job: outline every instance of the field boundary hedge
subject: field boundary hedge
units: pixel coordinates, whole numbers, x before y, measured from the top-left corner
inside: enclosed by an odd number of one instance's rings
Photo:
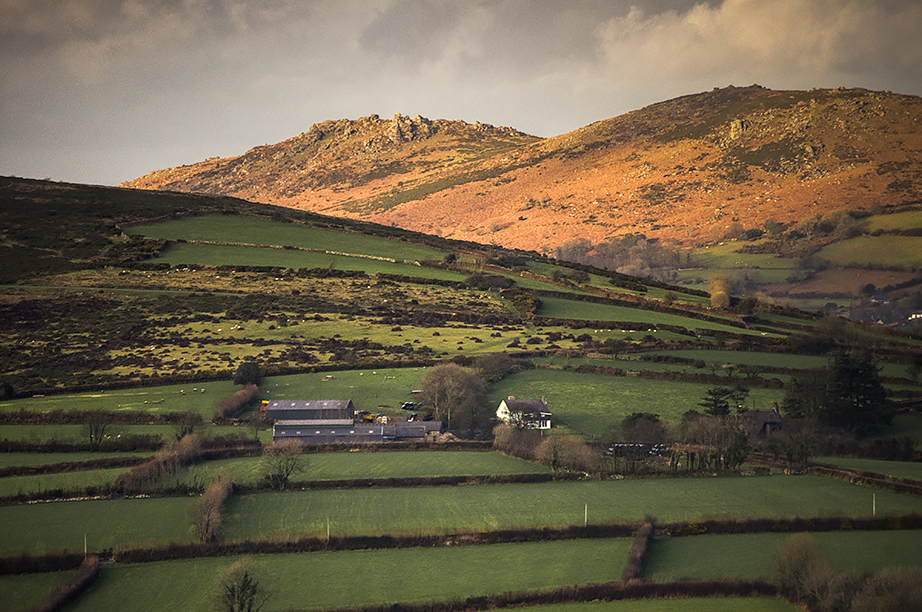
[[[667,583],[651,583],[638,581],[589,584],[528,592],[507,593],[430,602],[385,604],[346,608],[332,609],[327,612],[479,612],[488,610],[529,607],[550,604],[649,599],[721,597],[779,597],[778,588],[765,580],[723,579],[711,581],[686,581]]]
[[[0,440],[0,453],[35,452],[39,453],[74,452],[116,452],[157,451],[162,445],[162,440],[160,436],[150,435],[127,435],[117,439],[108,439],[97,445],[86,442],[75,442],[52,439],[41,442],[22,440]]]
[[[844,516],[801,518],[790,518],[720,519],[662,524],[656,527],[659,532],[674,537],[679,537],[709,534],[740,534],[848,531],[884,531],[922,529],[922,514],[912,513],[906,515],[883,517],[850,517]]]
[[[377,488],[412,488],[446,486],[509,484],[530,484],[560,481],[581,480],[585,478],[584,474],[572,473],[549,473],[490,475],[435,476],[421,477],[389,478],[370,478],[304,481],[291,482],[284,489],[288,491],[299,490],[303,491],[314,490]],[[258,484],[235,484],[234,494],[242,495],[276,490],[268,482]]]
[[[0,425],[24,425],[53,424],[57,425],[76,424],[86,424],[95,420],[114,425],[173,425],[190,418],[197,424],[201,424],[201,416],[197,413],[187,411],[158,413],[148,412],[127,412],[96,410],[71,410],[57,409],[45,412],[32,411],[23,408],[17,411],[0,411]]]
[[[447,476],[297,481],[288,484],[284,490],[295,491],[372,488],[415,488],[475,485],[530,484],[584,479],[585,475],[578,473],[527,473],[522,474]],[[142,494],[149,497],[183,497],[202,493],[203,487],[199,486],[179,485],[174,487],[145,490],[136,486],[126,490],[123,481],[134,478],[127,471],[114,483],[88,486],[82,489],[53,489],[0,497],[0,507],[25,503],[111,497],[130,497],[136,494]],[[234,493],[240,495],[277,491],[269,482],[255,484],[234,484]],[[134,467],[145,466],[143,471],[152,473],[151,479],[143,484],[148,484],[165,473],[156,465],[157,459],[151,459]],[[254,456],[259,454],[248,449],[242,449],[238,455],[225,451],[216,451],[216,458],[228,458],[234,456]]]
[[[643,523],[643,524],[637,532],[630,552],[628,562],[623,572],[623,581],[637,580],[642,579],[643,567],[647,557],[649,548],[649,544],[655,534],[654,520],[650,518]]]
[[[47,596],[43,602],[31,608],[30,612],[56,612],[63,609],[81,594],[97,579],[99,572],[99,557],[95,555],[89,555],[82,561],[76,574],[60,587]]]
[[[647,379],[729,386],[742,383],[749,387],[754,387],[778,389],[783,388],[783,383],[778,379],[767,379],[759,377],[747,378],[731,378],[714,374],[702,373],[692,373],[668,371],[641,370],[624,370],[620,368],[587,364],[582,364],[574,370],[578,373],[598,374],[612,376],[634,376]]]
[[[922,482],[910,479],[901,479],[877,473],[860,470],[844,468],[839,466],[821,463],[814,463],[806,469],[806,473],[842,479],[854,484],[866,485],[891,490],[896,492],[922,495]]]
[[[777,519],[713,520],[659,524],[644,536],[643,526],[636,523],[618,523],[577,525],[555,528],[547,527],[458,533],[441,535],[401,535],[310,537],[287,540],[270,539],[199,543],[176,543],[158,547],[130,548],[98,552],[104,556],[111,553],[114,561],[122,563],[139,563],[196,558],[233,556],[255,554],[280,554],[327,551],[367,550],[447,546],[483,545],[564,540],[667,536],[682,537],[709,534],[734,534],[850,531],[884,531],[922,529],[922,514],[912,513],[894,517],[832,517]],[[76,568],[83,558],[82,554],[65,552],[42,555],[23,554],[0,557],[0,575],[47,572]]]
[[[147,461],[150,457],[114,457],[82,461],[53,463],[40,465],[11,466],[0,469],[0,477],[27,476],[104,469],[123,467],[132,467]]]
[[[636,524],[610,524],[606,525],[582,525],[559,528],[542,528],[461,533],[448,535],[360,536],[306,537],[293,540],[248,540],[235,542],[194,544],[173,544],[161,547],[116,550],[113,555],[114,561],[122,563],[137,563],[207,557],[233,556],[255,554],[280,554],[327,551],[371,550],[447,546],[459,546],[587,539],[624,538],[633,536],[638,528]]]

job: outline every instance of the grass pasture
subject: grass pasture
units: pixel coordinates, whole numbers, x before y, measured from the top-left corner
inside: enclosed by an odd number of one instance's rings
[[[67,424],[63,425],[0,425],[0,440],[19,440],[38,443],[54,440],[79,443],[87,441],[86,426],[77,424]],[[165,441],[175,440],[175,431],[171,425],[117,425],[110,428],[110,436],[127,435],[150,435],[157,436]],[[222,435],[227,436],[240,434],[251,435],[251,431],[247,427],[228,425],[222,426],[208,425],[199,431],[206,436],[215,436]],[[263,429],[260,433],[260,439],[265,441],[265,436],[272,437]]]
[[[643,577],[656,582],[669,582],[685,578],[703,580],[731,577],[754,579],[770,579],[775,550],[789,534],[781,533],[760,533],[731,535],[721,534],[670,538],[653,541]],[[831,565],[838,571],[857,572],[873,572],[886,567],[899,567],[922,569],[922,530],[902,531],[846,531],[813,533],[814,537]]]
[[[692,263],[703,268],[713,268],[730,269],[741,268],[778,269],[793,270],[796,266],[796,260],[778,257],[772,254],[753,254],[736,252],[745,244],[737,241],[731,241],[714,246],[697,249],[692,256]]]
[[[322,399],[351,399],[358,410],[408,415],[409,413],[400,409],[401,403],[414,401],[412,391],[418,388],[420,382],[425,375],[426,368],[391,368],[335,371],[327,373],[300,374],[267,378],[260,385],[261,398],[267,400],[317,398]]]
[[[191,526],[191,510],[195,498],[146,498],[111,500],[89,500],[40,503],[0,507],[0,524],[15,525],[17,529],[5,529],[5,535],[0,541],[0,555],[22,552],[45,553],[64,551],[83,551],[85,537],[90,551],[113,549],[121,545],[141,545],[147,543],[193,542],[195,538]]]
[[[546,605],[529,608],[532,612],[796,612],[800,609],[780,599],[765,597],[740,597],[722,598],[686,598],[643,600],[630,600]]]
[[[876,215],[869,218],[866,221],[868,231],[881,230],[893,230],[922,228],[922,211],[908,211],[906,212],[897,213],[886,215]]]
[[[129,228],[126,233],[157,239],[238,243],[275,246],[288,246],[318,250],[351,253],[405,260],[441,259],[446,252],[402,241],[324,229],[249,217],[221,215],[210,215],[173,220],[160,223]]]
[[[620,580],[632,541],[628,539],[615,539],[432,548],[253,556],[254,561],[281,587],[263,610],[317,609],[438,600]],[[210,610],[208,599],[220,570],[232,564],[233,559],[215,558],[103,567],[98,581],[68,610],[120,610],[126,612],[151,612],[163,610]]]
[[[155,263],[166,263],[174,265],[192,264],[214,266],[228,265],[235,266],[268,266],[295,269],[327,268],[332,262],[334,268],[340,270],[360,270],[370,274],[384,273],[444,280],[464,280],[467,275],[450,271],[363,257],[257,247],[182,243],[172,245],[151,261]]]
[[[66,583],[75,573],[74,571],[54,572],[0,576],[0,609],[9,612],[26,612],[41,603],[46,596]]]
[[[546,397],[555,422],[589,437],[602,435],[610,426],[619,424],[626,417],[635,412],[654,412],[667,421],[678,421],[687,410],[698,409],[698,404],[710,385],[703,384],[655,380],[629,376],[610,376],[598,374],[584,374],[563,370],[538,369],[525,371],[509,376],[490,387],[489,397],[492,405],[499,405],[500,401],[511,395],[521,399]],[[759,408],[770,408],[773,402],[781,402],[784,391],[777,389],[752,388],[747,403]],[[643,369],[643,364],[638,364],[637,369]]]
[[[829,358],[823,356],[803,355],[783,353],[763,353],[752,351],[707,350],[695,350],[679,349],[681,350],[653,351],[644,355],[663,355],[703,361],[709,364],[721,364],[744,365],[807,369],[817,369],[826,367],[829,363]]]
[[[132,388],[86,393],[51,395],[39,398],[25,398],[0,402],[0,410],[9,411],[27,410],[37,412],[48,412],[54,410],[101,410],[115,412],[148,412],[154,414],[161,412],[194,412],[202,415],[204,421],[210,420],[221,399],[230,395],[240,388],[228,380],[222,381]]]
[[[550,297],[542,297],[542,304],[539,314],[545,317],[594,321],[621,321],[652,324],[665,324],[679,326],[691,329],[700,329],[717,330],[740,334],[762,335],[762,332],[738,328],[702,320],[685,317],[677,315],[621,306],[576,301]]]
[[[693,521],[714,518],[853,516],[870,516],[872,509],[872,493],[876,493],[877,515],[897,515],[922,510],[922,498],[880,490],[874,491],[831,478],[808,476],[765,477],[693,478],[577,482],[400,489],[365,489],[292,492],[235,496],[228,502],[225,535],[229,540],[288,534],[326,534],[328,517],[332,534],[446,533],[544,526],[563,526],[582,524],[588,503],[588,522],[639,522],[649,513],[662,522]]]
[[[122,452],[101,452],[97,453],[91,452],[65,453],[25,453],[0,453],[0,468],[24,466],[35,466],[71,462],[80,462],[101,459],[132,456],[132,457],[151,456],[153,452],[130,453]]]
[[[836,265],[860,265],[871,264],[887,266],[914,267],[922,267],[922,237],[889,235],[875,236],[866,235],[830,244],[823,248],[815,256],[829,261]]]
[[[49,491],[58,489],[65,490],[82,490],[91,486],[101,486],[114,483],[118,476],[131,468],[111,468],[107,469],[74,471],[74,472],[34,475],[0,477],[0,496],[11,496],[23,493],[32,493]]]
[[[535,473],[545,473],[550,470],[544,466],[493,451],[487,452],[412,452],[391,451],[387,452],[348,452],[312,454],[307,456],[307,467],[305,471],[291,476],[294,482],[306,481],[381,478],[405,478],[451,476],[478,476]],[[185,481],[194,478],[201,482],[210,482],[218,469],[226,469],[236,484],[255,484],[263,480],[259,456],[212,461],[197,464],[190,469],[195,473],[190,475],[188,469],[178,474],[179,479]]]
[[[844,457],[815,457],[813,460],[841,467],[847,469],[866,471],[884,475],[896,478],[922,481],[922,463],[905,461],[890,461],[871,459],[860,459]]]

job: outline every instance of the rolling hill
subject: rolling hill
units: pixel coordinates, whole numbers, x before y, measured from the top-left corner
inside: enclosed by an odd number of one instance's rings
[[[396,115],[391,121],[376,117],[325,122],[279,144],[259,146],[239,156],[157,171],[125,184],[130,187],[227,195],[337,216],[361,219],[447,237],[549,252],[570,241],[583,240],[595,246],[611,238],[636,233],[685,246],[718,241],[749,229],[762,229],[769,220],[788,230],[811,218],[836,211],[893,212],[922,206],[922,98],[860,89],[775,91],[755,86],[723,88],[666,101],[545,140],[509,128]]]

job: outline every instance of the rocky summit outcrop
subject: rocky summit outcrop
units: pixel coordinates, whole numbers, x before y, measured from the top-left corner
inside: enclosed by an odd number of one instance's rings
[[[548,250],[578,238],[595,244],[614,236],[636,233],[686,244],[717,238],[732,228],[761,228],[768,221],[791,225],[839,209],[873,209],[922,205],[922,98],[860,89],[774,91],[756,86],[722,88],[665,101],[552,138],[541,139],[510,128],[398,115],[389,120],[374,115],[356,120],[326,121],[287,141],[254,148],[243,155],[154,172],[125,185],[133,187],[231,195],[257,201],[398,226],[439,235],[529,249]]]

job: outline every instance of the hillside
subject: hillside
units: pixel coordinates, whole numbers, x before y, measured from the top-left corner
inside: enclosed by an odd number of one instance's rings
[[[70,597],[66,610],[200,610],[240,567],[274,591],[266,610],[456,610],[460,600],[489,611],[533,604],[665,597],[689,609],[795,609],[774,596],[772,553],[790,532],[815,530],[832,558],[853,559],[860,548],[860,579],[889,566],[919,568],[921,473],[917,450],[922,433],[919,346],[922,336],[746,300],[736,300],[541,256],[222,196],[97,187],[0,177],[0,491],[0,523],[18,526],[0,535],[0,610],[48,609]],[[351,422],[303,421],[296,436],[338,436],[331,443],[285,437],[258,407],[307,398],[348,398],[357,411]],[[494,427],[497,406],[511,397],[543,399],[554,419],[550,431]],[[463,394],[432,401],[432,378],[446,372],[464,375]],[[380,567],[422,567],[441,578],[432,585],[394,579]],[[826,388],[839,392],[842,378],[850,382],[844,402],[861,401],[860,412],[825,409]],[[779,404],[785,428],[762,439],[764,419]],[[447,431],[409,438],[421,419]],[[835,573],[836,584],[863,593],[859,579]],[[340,576],[305,588],[304,575]],[[726,605],[683,597],[717,594]],[[533,564],[548,571],[505,572]],[[636,550],[649,543],[649,564]]]
[[[892,211],[919,206],[922,199],[922,98],[858,89],[775,91],[755,86],[723,88],[666,101],[552,138],[539,139],[508,128],[396,115],[391,121],[372,117],[320,123],[290,140],[254,148],[243,155],[154,172],[128,183],[130,187],[219,194],[344,217],[357,218],[453,238],[549,252],[575,238],[597,245],[609,238],[634,233],[688,245],[723,239],[772,221],[789,229],[812,217],[838,210]]]

